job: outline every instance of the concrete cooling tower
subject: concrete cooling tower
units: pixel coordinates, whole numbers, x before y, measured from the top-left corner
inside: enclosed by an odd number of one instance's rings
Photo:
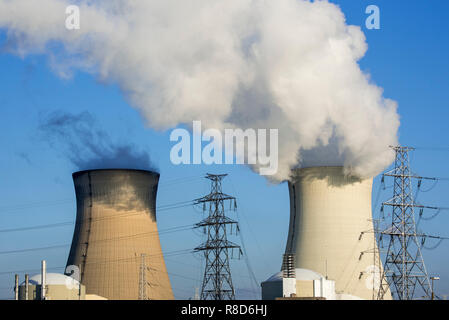
[[[308,269],[323,275],[330,280],[334,280],[337,299],[350,299],[354,298],[371,299],[376,299],[381,268],[380,259],[373,231],[371,204],[372,179],[361,180],[355,177],[345,175],[342,167],[313,167],[295,170],[292,182],[289,182],[290,202],[290,221],[288,238],[286,248],[286,254],[294,254],[294,262],[296,268]],[[389,291],[384,298],[391,299]]]
[[[79,267],[81,283],[86,286],[86,293],[116,300],[145,298],[150,299],[174,299],[160,244],[156,220],[156,197],[159,178],[159,174],[154,172],[138,170],[117,170],[94,170],[77,172],[73,174],[77,203],[77,214],[73,240],[67,264],[68,267],[75,266]]]

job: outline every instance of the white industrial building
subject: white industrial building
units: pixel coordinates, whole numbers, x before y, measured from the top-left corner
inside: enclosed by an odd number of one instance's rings
[[[42,261],[41,273],[31,276],[25,275],[25,281],[19,284],[19,278],[17,274],[15,277],[15,299],[18,300],[106,300],[106,298],[91,294],[86,294],[86,287],[74,278],[63,274],[53,273],[46,273],[46,261]]]
[[[361,298],[347,294],[341,293],[336,293],[335,288],[335,281],[327,279],[322,275],[314,271],[306,269],[296,268],[295,270],[296,276],[293,278],[289,278],[283,277],[283,271],[277,273],[262,283],[262,300],[274,300],[278,298],[297,298],[314,299],[337,300],[361,300]]]

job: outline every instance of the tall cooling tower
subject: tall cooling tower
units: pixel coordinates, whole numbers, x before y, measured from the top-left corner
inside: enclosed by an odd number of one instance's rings
[[[345,175],[342,167],[313,167],[294,170],[294,178],[289,182],[290,202],[290,223],[286,249],[286,253],[295,254],[295,268],[309,269],[327,276],[331,280],[335,280],[336,292],[343,299],[355,296],[364,299],[371,299],[376,298],[381,267],[373,229],[371,205],[372,179],[361,180],[355,177]],[[392,298],[388,292],[385,298]]]
[[[86,293],[98,295],[110,299],[137,299],[144,296],[150,299],[174,299],[160,244],[156,220],[156,197],[159,178],[159,174],[150,171],[113,169],[111,170],[94,170],[77,172],[73,174],[77,203],[77,212],[75,229],[67,266],[73,265],[79,267],[82,284],[86,286]]]

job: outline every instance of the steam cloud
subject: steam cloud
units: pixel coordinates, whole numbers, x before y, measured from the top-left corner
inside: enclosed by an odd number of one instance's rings
[[[275,1],[250,0],[130,1],[120,0],[74,1],[81,6],[81,30],[70,31],[65,28],[65,8],[74,2],[65,0],[0,0],[0,28],[6,29],[8,34],[7,49],[23,56],[36,53],[49,55],[52,68],[62,77],[69,77],[73,71],[79,69],[97,75],[100,80],[118,84],[133,106],[140,110],[150,126],[156,129],[166,129],[182,123],[191,124],[193,120],[202,120],[203,127],[226,128],[279,128],[279,170],[274,180],[288,179],[291,168],[298,166],[321,165],[344,165],[348,172],[365,177],[376,174],[390,164],[394,156],[387,146],[396,144],[399,121],[395,102],[383,97],[382,89],[372,83],[367,75],[361,71],[358,62],[365,54],[367,47],[364,34],[359,27],[347,25],[339,7],[326,1],[285,0]]]
[[[39,128],[45,138],[54,148],[63,152],[79,170],[98,169],[133,169],[150,170],[155,171],[154,167],[151,163],[148,153],[130,144],[122,144],[114,143],[106,132],[98,128],[98,125],[95,119],[90,113],[86,112],[78,114],[72,114],[58,111],[50,114],[41,120]]]

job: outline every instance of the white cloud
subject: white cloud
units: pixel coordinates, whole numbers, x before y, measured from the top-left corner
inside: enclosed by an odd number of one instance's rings
[[[43,53],[51,56],[51,66],[62,76],[69,76],[74,68],[93,73],[106,82],[117,83],[134,107],[140,110],[149,125],[156,129],[163,129],[200,119],[205,127],[279,128],[279,172],[274,179],[280,180],[288,178],[291,167],[298,165],[344,164],[348,170],[363,176],[374,175],[392,162],[393,154],[387,146],[396,144],[399,119],[394,101],[382,98],[382,89],[371,83],[367,75],[359,69],[358,60],[364,56],[367,46],[364,35],[359,27],[347,25],[343,14],[338,7],[325,1],[284,0],[276,1],[249,0],[133,1],[118,0],[76,1],[81,10],[81,29],[69,31],[65,27],[65,8],[74,2],[63,0],[0,0],[0,28],[6,28],[12,50],[21,55]]]

